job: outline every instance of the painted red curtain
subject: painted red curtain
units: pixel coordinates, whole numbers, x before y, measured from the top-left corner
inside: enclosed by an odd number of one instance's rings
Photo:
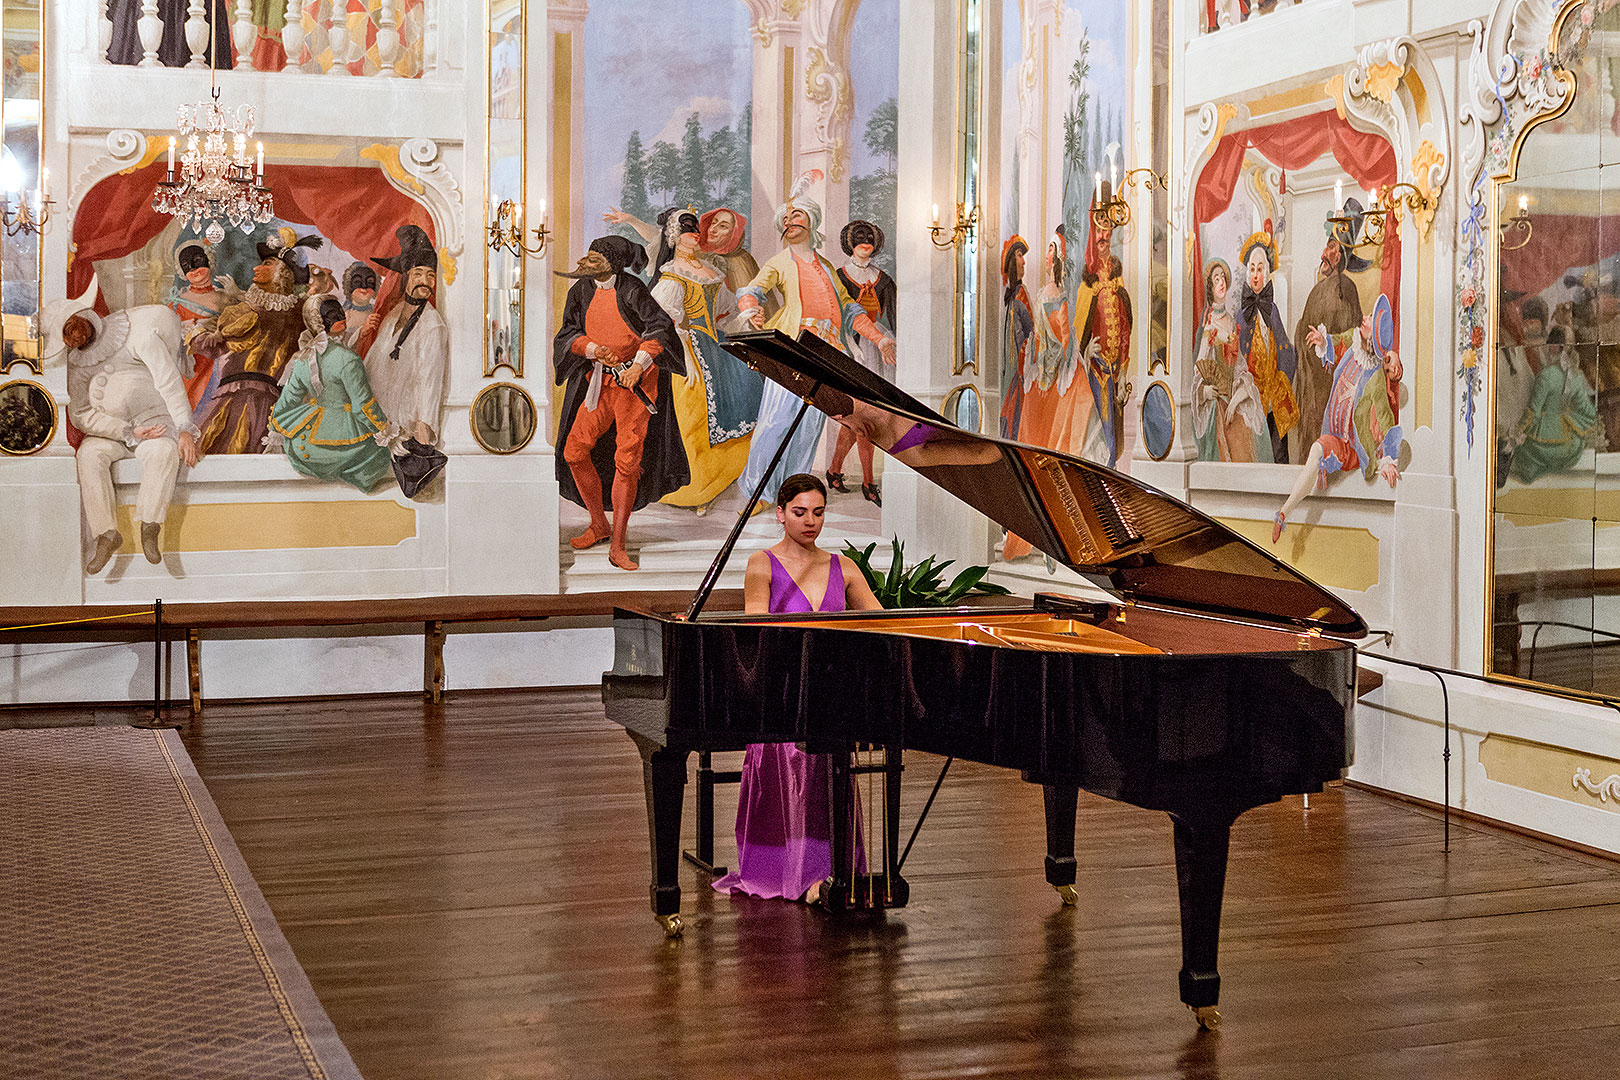
[[[266,166],[266,182],[272,192],[277,216],[287,222],[312,226],[337,246],[362,258],[393,255],[399,250],[394,230],[405,224],[419,225],[436,244],[435,231],[426,207],[391,186],[379,168],[352,166]],[[67,296],[77,296],[88,286],[96,262],[124,257],[143,247],[162,232],[172,219],[151,209],[152,195],[167,168],[161,159],[148,166],[115,175],[96,185],[83,201],[72,222],[73,255],[68,268]],[[380,270],[384,278],[380,292],[387,294],[394,274]],[[97,310],[108,310],[98,296]],[[345,267],[331,268],[340,277]]]
[[[1369,188],[1396,183],[1398,171],[1393,149],[1384,136],[1355,130],[1333,110],[1223,136],[1200,175],[1193,197],[1193,280],[1196,320],[1201,319],[1206,299],[1203,294],[1203,265],[1200,235],[1201,227],[1224,212],[1231,203],[1247,149],[1252,148],[1285,171],[1304,168],[1328,151],[1359,187]],[[1400,309],[1399,294],[1401,245],[1398,230],[1388,223],[1380,289],[1389,297],[1395,317],[1396,340],[1399,340]]]

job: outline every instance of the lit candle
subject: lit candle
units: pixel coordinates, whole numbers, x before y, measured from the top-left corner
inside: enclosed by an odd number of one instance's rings
[[[1118,178],[1117,163],[1116,159],[1110,156],[1110,190],[1117,189],[1118,185]]]
[[[257,175],[261,185],[264,177],[264,147],[262,142],[256,143],[257,167]]]
[[[1344,206],[1343,189],[1343,184],[1342,179],[1335,181],[1334,188],[1334,209],[1337,214]]]
[[[939,204],[935,203],[932,206],[931,217],[932,215],[932,224],[936,229],[939,225]]]
[[[176,137],[170,136],[168,143],[168,170],[169,178],[172,182],[175,166],[175,157],[177,141]]]
[[[546,214],[546,199],[539,199],[538,210],[538,216],[537,227],[543,228],[545,224]]]
[[[1518,199],[1518,209],[1520,214],[1523,215],[1527,213],[1528,200],[1526,195],[1520,195]]]
[[[48,167],[42,167],[41,171],[38,195],[39,202],[42,209],[45,203],[48,199]]]
[[[1101,200],[1102,180],[1100,170],[1094,173],[1094,182],[1093,207]]]

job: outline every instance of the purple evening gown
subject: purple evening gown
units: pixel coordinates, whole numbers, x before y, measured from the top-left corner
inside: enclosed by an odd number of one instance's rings
[[[808,754],[793,743],[749,744],[742,769],[736,832],[738,853],[737,868],[712,884],[720,892],[740,892],[759,898],[800,899],[813,885],[832,876],[828,755]],[[771,613],[797,613],[813,611],[808,599],[772,552],[766,551],[772,567],[769,608]],[[834,555],[820,611],[845,611],[847,600],[841,560]],[[865,863],[857,809],[853,834],[857,872],[864,872]]]

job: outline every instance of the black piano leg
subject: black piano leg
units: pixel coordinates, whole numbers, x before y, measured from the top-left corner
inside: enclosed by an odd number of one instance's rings
[[[1220,1018],[1217,1008],[1220,981],[1217,969],[1218,944],[1231,821],[1218,817],[1198,821],[1172,814],[1182,930],[1183,964],[1180,973],[1180,997],[1194,1012],[1200,1027],[1208,1029],[1218,1025]]]
[[[884,848],[887,907],[905,907],[909,898],[909,885],[899,874],[900,797],[903,766],[903,748],[896,746],[884,746],[885,817]]]
[[[851,749],[844,747],[827,754],[829,773],[831,863],[831,880],[824,888],[823,902],[834,913],[845,911],[852,899],[853,857],[853,839],[852,835],[853,785],[850,767]]]
[[[669,749],[650,742],[631,732],[631,737],[642,754],[644,766],[644,785],[651,846],[652,882],[650,890],[653,912],[663,926],[667,937],[673,938],[681,935],[679,870],[681,859],[681,824],[684,788],[686,780],[688,751]]]
[[[1045,878],[1058,892],[1063,906],[1073,906],[1077,903],[1076,880],[1076,863],[1074,851],[1078,794],[1078,784],[1062,783],[1043,783],[1047,840],[1047,854],[1045,860]]]

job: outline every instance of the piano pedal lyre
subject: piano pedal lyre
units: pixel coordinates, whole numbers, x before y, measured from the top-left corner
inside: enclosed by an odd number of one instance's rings
[[[875,912],[907,905],[910,886],[899,874],[899,788],[903,766],[901,749],[860,743],[856,748],[832,754],[833,878],[824,898],[825,907],[836,913],[859,911]],[[867,867],[863,872],[855,870],[854,855],[857,823],[860,827]],[[865,810],[857,818],[856,807],[864,802]]]

